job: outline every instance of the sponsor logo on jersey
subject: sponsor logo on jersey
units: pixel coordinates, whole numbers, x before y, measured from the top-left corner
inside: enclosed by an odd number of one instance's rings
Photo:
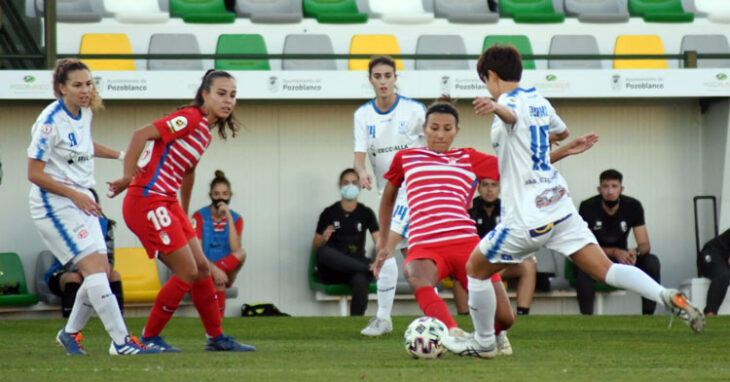
[[[151,160],[155,142],[156,141],[150,140],[146,142],[142,152],[138,160],[137,165],[140,168],[144,168],[150,161]]]
[[[42,127],[42,132],[45,134],[51,134],[53,130],[53,125],[49,124],[44,124]]]
[[[161,231],[159,235],[161,240],[164,245],[169,245],[171,241],[169,236],[166,231]]]
[[[188,120],[183,116],[179,116],[174,118],[173,118],[167,122],[168,126],[169,126],[172,133],[180,131],[185,128],[188,124]]]
[[[543,208],[554,204],[558,202],[566,193],[566,189],[561,186],[557,186],[546,190],[536,197],[535,202],[537,208]]]
[[[601,220],[597,220],[595,224],[592,229],[594,231],[601,230],[602,228],[602,222]]]
[[[88,230],[84,229],[82,229],[78,232],[77,237],[77,238],[82,239],[86,238],[89,234]]]

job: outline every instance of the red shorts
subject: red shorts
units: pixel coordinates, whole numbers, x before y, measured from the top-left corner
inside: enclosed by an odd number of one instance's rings
[[[404,266],[410,261],[418,259],[430,259],[436,264],[438,271],[438,279],[441,280],[447,276],[451,276],[461,284],[465,289],[468,288],[466,273],[466,264],[471,254],[480,242],[480,238],[476,237],[471,238],[461,239],[439,243],[419,245],[413,248],[408,250],[408,255],[404,262]],[[502,282],[501,275],[497,273],[491,277],[491,282]]]
[[[126,194],[123,204],[123,217],[128,227],[140,240],[150,258],[155,258],[158,253],[168,254],[187,245],[189,240],[197,237],[188,218],[175,197],[150,196],[146,197]]]

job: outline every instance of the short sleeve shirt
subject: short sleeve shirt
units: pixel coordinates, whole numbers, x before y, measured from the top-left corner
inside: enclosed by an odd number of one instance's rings
[[[484,237],[489,232],[494,229],[501,219],[500,218],[500,199],[497,199],[491,215],[488,215],[483,206],[483,201],[480,197],[476,197],[472,203],[472,207],[469,211],[469,215],[476,224],[477,231],[480,238]]]
[[[579,213],[587,223],[589,228],[597,238],[598,242],[602,247],[617,248],[625,250],[628,249],[628,238],[629,232],[632,228],[645,225],[644,212],[642,205],[639,201],[631,197],[623,195],[619,196],[619,206],[617,212],[613,215],[608,215],[602,207],[602,199],[600,194],[582,202],[579,209]]]
[[[322,235],[328,225],[332,225],[335,229],[326,245],[331,246],[343,253],[353,256],[364,257],[365,253],[366,231],[377,232],[379,228],[377,220],[373,211],[362,203],[358,203],[356,208],[352,212],[348,212],[342,209],[340,201],[324,209],[320,216],[317,225],[316,232]]]

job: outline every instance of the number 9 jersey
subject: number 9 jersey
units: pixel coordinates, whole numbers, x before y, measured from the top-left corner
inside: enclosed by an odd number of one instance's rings
[[[502,194],[501,222],[505,227],[530,229],[548,224],[575,212],[575,208],[569,195],[567,185],[564,179],[550,163],[550,135],[563,133],[566,129],[566,125],[556,113],[551,104],[533,88],[527,90],[518,88],[512,92],[502,94],[497,102],[513,109],[517,116],[517,122],[513,125],[505,123],[495,114],[491,130],[492,143],[498,157]]]

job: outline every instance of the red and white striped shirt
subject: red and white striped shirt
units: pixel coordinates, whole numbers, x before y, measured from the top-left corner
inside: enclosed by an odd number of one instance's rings
[[[211,142],[212,138],[208,121],[199,108],[195,107],[185,107],[153,123],[162,136],[158,139],[148,141],[138,161],[138,167],[143,170],[136,174],[129,188],[129,192],[138,195],[147,196],[151,195],[175,196],[180,187],[184,174],[191,169],[194,168]]]
[[[467,211],[476,190],[478,179],[487,178],[499,181],[498,162],[496,157],[478,151],[472,148],[454,149],[444,153],[439,153],[426,148],[412,148],[396,152],[389,171],[383,176],[398,188],[405,182],[410,217],[409,228],[409,247],[421,244],[429,244],[477,236],[477,230]]]

